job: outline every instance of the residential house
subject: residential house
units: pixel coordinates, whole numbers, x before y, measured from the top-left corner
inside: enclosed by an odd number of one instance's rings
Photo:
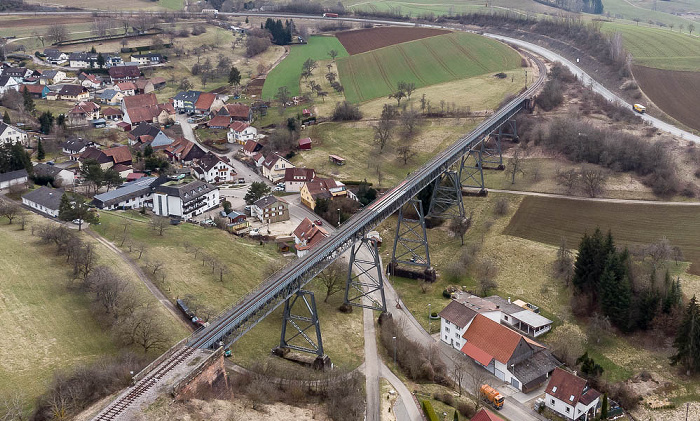
[[[117,53],[113,53],[106,56],[105,57],[105,66],[109,68],[113,66],[121,66],[124,64],[123,60],[119,54]]]
[[[244,145],[249,141],[257,140],[257,129],[247,123],[239,121],[235,121],[228,124],[229,130],[227,137],[228,143],[238,143]],[[214,118],[221,117],[218,116]]]
[[[234,168],[226,157],[220,157],[210,152],[209,152],[193,163],[192,168],[195,175],[198,179],[211,183],[218,183],[234,181],[237,175]]]
[[[20,143],[24,145],[28,145],[28,137],[27,132],[13,126],[0,121],[0,144],[13,143]]]
[[[92,147],[87,147],[84,152],[80,156],[79,161],[81,166],[87,160],[91,159],[97,161],[103,170],[108,169],[118,164],[129,166],[132,164],[132,157],[130,152],[128,146],[122,145],[102,150]]]
[[[103,117],[107,120],[114,121],[121,120],[123,116],[123,114],[121,110],[113,108],[106,108],[102,110],[102,112]]]
[[[68,112],[68,124],[71,126],[78,126],[87,125],[88,121],[96,120],[100,118],[100,106],[94,102],[88,101],[81,101],[75,105],[73,109]]]
[[[33,70],[23,67],[5,67],[2,72],[2,76],[6,76],[12,78],[19,84],[23,82],[25,78],[29,78],[34,74]]]
[[[251,215],[264,223],[273,223],[288,220],[290,219],[289,214],[288,203],[282,199],[272,195],[268,195],[254,202],[251,208]]]
[[[75,101],[83,101],[89,99],[89,91],[84,87],[80,85],[73,85],[65,84],[58,92],[58,99],[64,100]]]
[[[98,89],[102,86],[103,82],[99,77],[93,74],[90,74],[82,72],[78,75],[78,79],[82,85],[86,88],[94,90]]]
[[[157,99],[154,93],[139,95],[129,96],[123,97],[121,108],[124,115],[123,120],[133,126],[142,123],[153,123],[166,124],[171,117],[176,112],[171,104],[158,104]]]
[[[94,146],[94,143],[77,137],[68,138],[68,139],[60,145],[63,153],[71,156],[70,160],[77,160],[77,157],[85,151],[88,146]]]
[[[25,88],[32,98],[37,99],[44,99],[50,91],[48,87],[44,85],[26,84],[20,86],[19,91],[23,93]]]
[[[127,179],[128,175],[133,173],[133,169],[131,165],[121,164],[117,164],[112,167],[112,170],[116,171],[122,179]]]
[[[12,186],[17,185],[26,185],[28,181],[28,174],[25,168],[20,170],[12,171],[0,174],[0,189],[6,189]]]
[[[472,417],[470,421],[505,421],[501,417],[488,410],[489,409],[482,408]]]
[[[288,168],[294,168],[294,165],[289,161],[276,153],[273,153],[266,157],[262,165],[263,176],[273,182],[276,182],[284,178],[285,170]]]
[[[177,93],[173,100],[173,105],[178,113],[184,113],[193,114],[195,111],[195,105],[201,93],[200,91],[185,91]]]
[[[263,145],[259,143],[254,140],[247,140],[243,148],[243,153],[247,156],[251,157],[261,150],[263,146]]]
[[[462,336],[464,340],[461,352],[501,380],[510,384],[517,389],[526,393],[538,387],[546,381],[552,371],[560,364],[544,346],[489,318],[482,314],[476,314],[469,322]]]
[[[85,68],[96,67],[98,53],[80,52],[73,52],[69,54],[68,60],[69,62],[69,67],[76,68]]]
[[[211,129],[224,129],[228,128],[231,122],[230,121],[229,117],[225,116],[216,116],[206,122],[206,126]],[[228,133],[227,136],[228,138]]]
[[[252,122],[252,112],[250,107],[244,104],[240,104],[226,104],[219,109],[216,114],[218,116],[226,116],[230,118],[231,122],[236,121],[240,121],[248,123]]]
[[[46,48],[43,53],[45,56],[45,61],[51,64],[57,65],[61,65],[68,61],[69,55],[65,53],[58,50],[59,49]]]
[[[121,164],[127,166],[132,166],[132,156],[128,146],[124,145],[119,146],[114,146],[101,151],[112,160],[113,165]]]
[[[184,138],[180,138],[164,148],[165,154],[169,157],[172,162],[177,162],[186,165],[191,163],[195,160],[204,156],[206,152],[196,144]]]
[[[311,143],[312,143],[311,139],[307,137],[308,138],[302,138],[298,140],[298,149],[303,150],[311,150]]]
[[[297,256],[300,258],[304,256],[315,246],[328,236],[328,232],[322,227],[318,226],[309,219],[305,218],[293,232],[293,234]]]
[[[163,57],[161,54],[153,53],[149,53],[145,54],[133,54],[129,57],[131,62],[136,62],[140,65],[152,65],[159,64],[163,61]]]
[[[151,124],[145,123],[138,125],[127,134],[129,144],[140,148],[149,143],[153,149],[160,148],[171,145],[174,141],[166,135],[157,127]]]
[[[233,231],[237,231],[245,228],[249,228],[250,224],[247,220],[247,216],[241,212],[232,211],[227,215],[228,221],[229,219],[228,229]]]
[[[178,183],[170,182],[157,186],[154,194],[153,203],[153,210],[156,215],[164,216],[177,217],[184,219],[189,219],[194,216],[199,215],[219,205],[220,201],[218,188],[208,183],[198,180],[185,183]]]
[[[138,78],[134,83],[136,87],[136,92],[139,94],[147,94],[153,92],[155,89],[153,84],[149,79],[143,78]]]
[[[99,96],[100,101],[109,105],[120,105],[125,95],[123,92],[112,89],[105,89]]]
[[[54,187],[59,186],[69,186],[74,184],[75,178],[74,172],[57,166],[43,163],[35,163],[33,169],[34,176],[39,176],[47,178],[51,178],[54,180],[53,185]]]
[[[302,185],[300,189],[301,202],[306,206],[313,211],[315,209],[317,200],[321,199],[332,200],[338,197],[345,197],[350,195],[343,183],[329,178],[314,178],[313,180]]]
[[[262,155],[263,154],[258,152],[252,156],[252,158],[255,163],[256,167],[261,168],[265,160],[265,157]]]
[[[305,184],[312,181],[316,175],[314,169],[308,168],[287,168],[284,175],[285,189],[286,192],[299,192],[303,186]]]
[[[111,66],[108,71],[112,84],[127,81],[134,81],[140,77],[141,77],[141,72],[137,66]]]
[[[51,217],[58,217],[60,202],[64,192],[62,188],[55,189],[43,186],[42,186],[37,189],[27,193],[22,196],[22,203],[27,206]]]
[[[102,170],[106,170],[112,167],[114,163],[113,160],[102,151],[96,147],[90,146],[85,149],[80,155],[78,159],[79,164],[81,168],[84,162],[88,160],[95,160],[100,166]]]
[[[0,95],[2,95],[6,92],[12,89],[19,91],[20,87],[20,83],[19,83],[13,78],[9,76],[5,75],[0,75]]]
[[[553,371],[545,392],[545,406],[564,418],[568,420],[576,420],[587,421],[596,417],[598,410],[601,406],[600,399],[601,394],[596,390],[589,387],[586,380],[575,375],[561,368],[557,368]]]
[[[140,209],[145,207],[149,208],[153,208],[153,196],[156,187],[168,180],[164,177],[145,177],[141,176],[133,181],[127,182],[115,189],[95,196],[92,203],[98,208],[110,210],[117,209]]]
[[[204,115],[209,114],[213,105],[217,98],[217,95],[213,93],[207,93],[201,92],[199,95],[195,103],[194,110],[196,115]]]
[[[44,70],[39,78],[39,83],[42,85],[51,85],[59,83],[66,78],[66,73],[60,70]]]
[[[118,92],[122,92],[124,96],[133,96],[137,94],[137,87],[135,82],[129,81],[119,82],[114,85],[114,90]]]

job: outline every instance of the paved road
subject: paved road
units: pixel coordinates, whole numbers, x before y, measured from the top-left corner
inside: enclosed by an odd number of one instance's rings
[[[632,103],[631,105],[596,81],[578,66],[562,56],[545,48],[535,44],[517,39],[494,34],[485,33],[482,35],[521,47],[537,54],[551,61],[558,61],[563,64],[582,81],[583,84],[590,87],[609,101],[617,103],[627,107],[632,108]],[[657,128],[679,137],[698,143],[700,143],[700,136],[695,135],[647,114],[642,114],[641,117],[647,122]]]

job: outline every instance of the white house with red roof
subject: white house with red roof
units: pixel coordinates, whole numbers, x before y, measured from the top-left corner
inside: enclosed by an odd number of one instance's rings
[[[262,170],[263,176],[273,182],[281,181],[284,178],[286,169],[296,167],[291,162],[276,153],[266,156],[262,164]]]
[[[300,192],[301,188],[308,182],[312,181],[316,175],[314,169],[308,168],[298,168],[286,168],[284,178],[286,192]]]
[[[210,152],[209,152],[195,161],[192,165],[193,172],[198,179],[211,183],[216,183],[229,182],[234,180],[237,174],[227,157],[220,157]]]
[[[587,421],[596,417],[598,410],[601,405],[600,398],[601,394],[596,390],[589,387],[586,380],[575,375],[561,368],[557,368],[553,371],[545,392],[545,406],[568,420],[576,420]]]
[[[317,225],[307,218],[305,218],[294,231],[293,234],[297,256],[300,258],[304,256],[314,247],[327,237],[328,233],[324,228]]]
[[[504,421],[503,418],[484,408],[483,408],[477,412],[470,420],[471,421]]]
[[[229,131],[227,134],[228,143],[238,143],[244,145],[249,140],[253,140],[257,139],[257,129],[247,123],[240,121],[233,121],[228,125]]]

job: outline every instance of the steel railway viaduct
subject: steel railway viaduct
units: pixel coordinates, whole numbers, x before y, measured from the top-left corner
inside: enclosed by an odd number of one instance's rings
[[[350,250],[350,266],[344,296],[346,304],[386,311],[383,289],[383,278],[376,243],[366,235],[382,221],[398,211],[399,217],[390,266],[395,268],[397,264],[413,265],[425,269],[424,276],[431,277],[431,271],[424,217],[447,218],[464,218],[464,207],[462,201],[462,188],[475,188],[484,192],[483,169],[494,166],[502,168],[501,139],[505,137],[517,137],[517,128],[513,119],[519,111],[532,107],[534,95],[546,79],[546,69],[542,61],[530,56],[539,68],[539,78],[522,93],[420,168],[409,174],[405,180],[356,214],[303,258],[294,260],[264,281],[253,291],[218,315],[208,326],[195,332],[187,339],[180,342],[135,377],[136,383],[99,413],[94,420],[109,420],[119,418],[133,401],[154,387],[159,380],[198,349],[215,349],[232,344],[280,305],[285,305],[279,350],[293,350],[317,354],[316,364],[323,366],[329,362],[324,353],[313,293],[303,289],[306,284],[344,252]],[[414,197],[426,187],[432,187],[432,196],[428,212],[424,214],[421,202]],[[294,314],[294,308],[303,308],[304,315]]]

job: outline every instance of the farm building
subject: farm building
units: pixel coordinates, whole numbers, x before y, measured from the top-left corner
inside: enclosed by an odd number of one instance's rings
[[[35,177],[37,176],[44,177],[48,179],[53,179],[53,186],[69,186],[73,184],[75,179],[75,174],[71,171],[59,167],[55,165],[51,165],[43,163],[36,163],[33,168],[33,172]]]
[[[55,189],[43,186],[42,186],[37,189],[30,192],[22,196],[22,203],[27,206],[51,217],[58,217],[60,202],[64,193],[64,189]]]
[[[263,145],[253,140],[247,140],[243,148],[243,153],[247,156],[253,157],[256,153],[262,149]]]
[[[6,189],[12,186],[17,185],[25,185],[28,181],[28,174],[25,168],[20,170],[13,171],[0,174],[0,189]]]
[[[32,97],[36,99],[44,99],[50,91],[48,86],[43,85],[27,84],[23,84],[25,85],[21,85],[20,92],[24,92],[26,89]]]
[[[308,138],[302,138],[298,140],[298,148],[301,150],[311,150],[312,146],[311,147],[312,142],[310,138],[306,137]]]
[[[141,72],[137,66],[114,66],[109,69],[109,74],[111,81],[113,84],[126,81],[133,81],[137,79],[141,76]]]
[[[336,155],[329,155],[329,161],[335,164],[340,166],[345,165],[345,159]]]

